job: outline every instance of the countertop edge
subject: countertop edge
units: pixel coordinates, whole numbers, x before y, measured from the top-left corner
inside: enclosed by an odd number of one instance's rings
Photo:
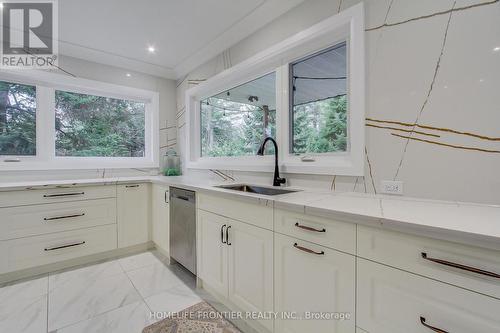
[[[352,211],[315,207],[313,203],[295,203],[287,202],[281,198],[236,192],[213,187],[217,185],[208,181],[204,184],[195,184],[179,179],[147,175],[149,176],[121,177],[114,177],[98,179],[89,179],[42,181],[34,181],[0,184],[0,192],[33,189],[39,189],[59,187],[103,185],[116,185],[137,182],[145,182],[182,188],[190,190],[214,193],[222,196],[231,197],[255,202],[263,199],[271,201],[275,208],[290,210],[301,213],[305,213],[326,218],[333,218],[350,223],[354,223],[370,227],[380,228],[437,239],[497,250],[500,250],[500,237],[484,234],[449,228],[445,228],[438,226],[426,225],[415,222],[398,220],[385,217],[382,211],[378,215],[369,215]]]

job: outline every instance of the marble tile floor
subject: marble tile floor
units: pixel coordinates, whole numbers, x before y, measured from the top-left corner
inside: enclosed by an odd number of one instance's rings
[[[0,288],[0,332],[21,333],[140,333],[144,327],[162,318],[151,317],[151,312],[176,312],[191,306],[204,299],[216,306],[220,304],[201,290],[195,288],[195,277],[181,266],[165,264],[160,255],[150,251],[118,259],[47,274],[28,280],[11,283]]]

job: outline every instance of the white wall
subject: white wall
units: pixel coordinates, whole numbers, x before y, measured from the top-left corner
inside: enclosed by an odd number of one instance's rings
[[[367,122],[367,163],[364,177],[348,177],[300,175],[286,175],[291,185],[325,188],[339,191],[380,192],[380,180],[400,180],[404,182],[405,195],[427,198],[500,204],[500,180],[497,174],[500,167],[500,122],[500,93],[500,51],[494,51],[494,47],[500,47],[500,2],[489,0],[365,0],[366,13],[367,67],[367,118],[374,119]],[[319,21],[355,4],[361,0],[308,0],[195,70],[177,84],[177,124],[180,143],[184,135],[184,93],[186,89],[234,65],[277,42]],[[244,173],[231,173],[239,180],[270,182],[272,174]],[[190,172],[199,177],[215,176],[204,171]],[[424,127],[406,126],[415,123]],[[379,120],[398,123],[383,123]]]
[[[70,57],[61,56],[59,60],[59,67],[81,78],[95,80],[115,84],[159,92],[159,126],[160,130],[158,134],[160,138],[160,155],[164,154],[169,144],[175,144],[176,136],[175,124],[176,96],[176,85],[175,81],[152,76],[119,68],[87,61]],[[108,177],[120,175],[131,175],[145,173],[157,174],[157,169],[152,170],[144,169],[139,170],[123,169],[88,169],[90,170],[26,171],[4,171],[0,172],[0,181],[10,182],[20,180],[45,179],[49,178],[54,179],[60,179],[84,177]],[[67,75],[58,70],[55,72]],[[131,77],[127,77],[126,73],[130,73]]]

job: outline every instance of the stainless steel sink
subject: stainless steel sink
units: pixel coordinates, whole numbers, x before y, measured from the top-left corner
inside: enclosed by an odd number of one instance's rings
[[[278,188],[263,187],[259,186],[244,184],[237,184],[235,185],[227,185],[215,186],[217,187],[237,191],[267,195],[278,195],[296,192],[299,190],[294,190]]]

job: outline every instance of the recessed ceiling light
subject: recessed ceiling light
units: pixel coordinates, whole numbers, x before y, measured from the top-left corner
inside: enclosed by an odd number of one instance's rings
[[[493,51],[497,52],[500,51],[500,46],[498,46],[494,48]]]
[[[156,51],[155,47],[153,46],[148,46],[147,50],[148,50],[149,53],[155,53]]]
[[[128,77],[131,77],[131,74],[130,73],[126,73],[127,78]]]
[[[482,82],[480,83],[484,82],[484,79],[480,78],[482,79],[479,79],[479,82]]]

